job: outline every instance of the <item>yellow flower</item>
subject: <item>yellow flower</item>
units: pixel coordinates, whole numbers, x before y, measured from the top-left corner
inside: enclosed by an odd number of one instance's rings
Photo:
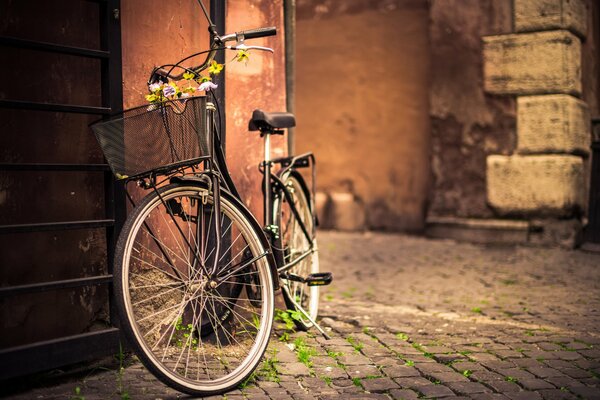
[[[158,100],[158,96],[155,94],[149,94],[145,96],[147,101],[152,102],[154,102]]]
[[[244,50],[239,50],[236,56],[236,61],[241,62],[245,62],[246,64],[249,60],[249,55],[248,51]]]
[[[184,72],[183,77],[183,78],[187,80],[191,80],[195,78],[195,73],[191,72]]]
[[[222,70],[224,66],[221,64],[220,64],[213,60],[211,63],[211,64],[208,69],[208,73],[212,75],[218,75]]]

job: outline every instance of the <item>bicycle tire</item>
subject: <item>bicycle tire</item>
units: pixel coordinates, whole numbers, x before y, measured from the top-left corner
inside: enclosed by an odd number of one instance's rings
[[[295,171],[292,171],[281,179],[288,189],[298,212],[308,232],[312,234],[313,253],[286,272],[305,278],[310,274],[319,272],[318,250],[314,227],[314,218],[312,208],[309,199],[309,193],[301,175]],[[297,257],[310,250],[310,243],[292,213],[288,201],[282,192],[274,198],[273,208],[274,212],[274,220],[279,228],[279,244],[283,250],[284,256],[284,265],[293,261]],[[296,304],[300,305],[314,321],[318,317],[319,297],[319,286],[308,286],[307,284],[286,279],[281,279],[282,284],[287,290],[282,291],[286,305],[291,310],[299,311],[290,296],[294,298]],[[299,330],[307,330],[312,327],[313,323],[300,313],[294,321]]]
[[[214,200],[210,191],[203,184],[175,183],[161,188],[145,197],[127,220],[117,243],[114,273],[114,286],[117,309],[122,321],[122,330],[141,361],[159,380],[176,389],[189,394],[204,396],[224,393],[237,386],[250,376],[261,360],[270,338],[274,309],[273,279],[265,248],[245,210],[228,194],[221,190],[221,212],[218,218],[222,227],[221,251],[215,255],[214,236]],[[215,288],[209,278],[214,259],[218,259],[220,281]],[[242,287],[253,284],[253,291],[260,293],[259,299],[248,299]],[[253,277],[249,284],[247,277]]]

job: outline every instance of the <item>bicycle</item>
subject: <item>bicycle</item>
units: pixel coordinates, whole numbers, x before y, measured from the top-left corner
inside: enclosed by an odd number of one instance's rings
[[[270,158],[270,138],[295,124],[295,117],[289,113],[269,113],[255,109],[248,130],[259,132],[264,141],[265,158],[258,168],[263,175],[264,226],[260,225],[242,201],[228,172],[220,141],[219,110],[213,91],[207,90],[206,95],[162,102],[129,110],[91,125],[110,167],[126,189],[131,182],[150,192],[135,206],[131,195],[127,195],[134,208],[124,224],[116,246],[114,268],[114,295],[123,333],[144,365],[160,380],[172,387],[192,395],[208,395],[224,393],[247,380],[263,358],[273,328],[275,292],[280,289],[287,307],[296,311],[296,323],[301,330],[315,327],[328,337],[315,321],[318,314],[318,288],[333,281],[331,273],[319,271],[314,197],[315,189],[315,159],[312,153],[274,159]],[[207,19],[211,36],[210,49],[153,69],[148,84],[180,79],[185,74],[198,74],[209,67],[218,51],[254,49],[272,51],[268,48],[244,45],[245,40],[277,34],[274,27],[256,29],[219,36],[203,5],[199,2]],[[200,54],[207,54],[204,62],[195,67],[183,67],[182,63]],[[300,172],[301,167],[311,170],[312,184],[309,188]],[[172,72],[178,68],[185,71],[178,75]]]

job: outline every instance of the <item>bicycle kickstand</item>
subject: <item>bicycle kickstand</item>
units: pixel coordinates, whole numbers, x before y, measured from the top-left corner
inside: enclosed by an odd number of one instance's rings
[[[315,320],[299,305],[296,302],[292,297],[289,292],[287,288],[288,287],[282,286],[282,290],[284,290],[295,307],[298,310],[312,323],[323,336],[326,340],[330,340],[331,338]]]

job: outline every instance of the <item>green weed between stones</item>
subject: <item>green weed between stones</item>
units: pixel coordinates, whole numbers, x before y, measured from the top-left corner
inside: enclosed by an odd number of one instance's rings
[[[312,358],[314,356],[318,354],[312,347],[308,346],[302,337],[294,339],[294,351],[296,352],[298,360],[305,365],[310,369],[312,375],[312,365],[313,367]]]
[[[358,387],[363,388],[363,386],[361,382],[361,379],[356,377],[351,379],[353,380],[352,381],[354,385]]]
[[[405,333],[401,332],[399,332],[395,334],[395,337],[399,339],[404,341],[408,341],[409,340],[409,336]]]
[[[125,360],[125,354],[121,343],[119,343],[119,351],[116,356],[117,360],[119,363],[119,367],[117,375],[117,387],[118,393],[122,400],[130,400],[130,396],[127,390],[125,390],[123,383],[123,378],[125,370],[124,362]]]
[[[432,353],[427,352],[421,345],[416,343],[412,343],[412,347],[419,351],[423,353],[424,356],[428,358],[432,358],[434,357]]]
[[[463,371],[463,376],[467,377],[468,379],[472,374],[474,372],[468,369]]]
[[[510,376],[506,376],[505,379],[505,381],[513,383],[517,383],[518,381],[518,379],[514,377]]]
[[[273,351],[270,357],[265,358],[259,371],[258,375],[266,380],[279,383],[280,379],[276,366],[279,361],[276,356],[276,351]]]
[[[479,307],[473,307],[471,310],[471,312],[479,314],[482,314],[483,312],[481,308]]]
[[[364,346],[355,338],[351,336],[348,336],[346,339],[351,345],[354,348],[355,352],[359,353],[363,348]]]
[[[74,390],[74,394],[75,395],[71,396],[71,400],[85,400],[85,398],[81,393],[81,389],[78,385]]]

